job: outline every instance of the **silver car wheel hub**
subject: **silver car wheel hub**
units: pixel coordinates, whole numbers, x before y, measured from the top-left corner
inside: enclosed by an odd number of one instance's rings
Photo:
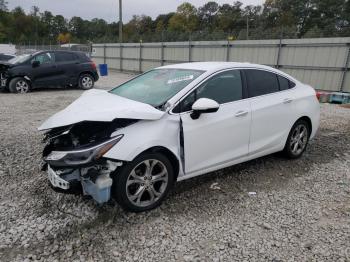
[[[24,80],[19,80],[16,84],[16,90],[20,93],[24,93],[28,92],[29,88],[29,87],[28,83]]]
[[[168,172],[166,167],[161,161],[153,159],[149,159],[143,161],[136,166],[131,172],[128,177],[126,184],[126,191],[128,200],[133,204],[139,207],[145,207],[151,205],[160,199],[160,197],[164,194],[167,187],[168,181]]]
[[[301,125],[296,126],[294,130],[293,131],[290,142],[290,146],[291,150],[294,155],[298,155],[305,149],[308,139],[308,131],[307,127],[303,124],[299,124]]]
[[[93,84],[93,82],[91,78],[86,76],[87,77],[83,77],[82,82],[83,87],[86,88],[91,88]]]

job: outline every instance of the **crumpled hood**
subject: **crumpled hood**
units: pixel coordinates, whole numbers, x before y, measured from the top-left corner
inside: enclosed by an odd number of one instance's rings
[[[14,65],[6,61],[0,61],[0,70],[4,70],[14,66]]]
[[[37,130],[44,130],[73,124],[85,121],[93,121],[110,122],[117,118],[131,119],[154,120],[160,119],[164,114],[165,112],[156,109],[150,105],[125,98],[112,94],[107,91],[103,90],[92,89],[83,93],[79,98],[63,110],[55,114],[45,121]]]

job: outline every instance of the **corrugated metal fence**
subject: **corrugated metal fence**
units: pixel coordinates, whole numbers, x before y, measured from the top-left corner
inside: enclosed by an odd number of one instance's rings
[[[325,38],[303,39],[257,40],[221,41],[177,42],[125,44],[94,44],[92,47],[92,56],[96,63],[100,64],[104,63],[108,64],[109,68],[124,71],[143,72],[158,66],[178,63],[200,61],[224,61],[247,62],[263,64],[278,68],[293,76],[303,82],[307,83],[320,90],[350,92],[350,42],[350,38]]]

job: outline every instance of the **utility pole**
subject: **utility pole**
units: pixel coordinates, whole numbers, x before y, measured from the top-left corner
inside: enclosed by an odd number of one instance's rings
[[[119,0],[119,42],[122,43],[123,41],[122,23],[122,0]]]

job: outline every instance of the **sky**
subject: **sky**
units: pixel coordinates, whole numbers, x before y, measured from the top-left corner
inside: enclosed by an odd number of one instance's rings
[[[79,16],[85,19],[102,18],[109,22],[112,22],[118,20],[118,0],[7,0],[10,11],[17,6],[21,6],[26,12],[30,11],[32,6],[38,6],[41,12],[46,10],[51,12],[55,15],[60,14],[67,18],[70,18],[74,16]],[[163,14],[176,11],[177,6],[186,1],[182,0],[123,0],[123,21],[126,22],[132,18],[132,15],[140,15],[144,14],[156,18],[158,14]],[[239,0],[245,5],[253,5],[262,4],[265,0]],[[204,4],[210,0],[186,0],[197,7],[204,5]],[[218,0],[217,3],[221,4],[228,3],[232,4],[235,0]]]

